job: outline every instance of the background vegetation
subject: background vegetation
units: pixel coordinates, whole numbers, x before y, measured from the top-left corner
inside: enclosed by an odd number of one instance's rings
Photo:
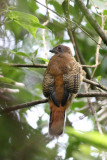
[[[58,160],[62,159],[71,160],[107,160],[107,78],[107,37],[106,33],[107,25],[107,0],[101,0],[45,0],[40,1],[32,0],[0,0],[0,160]],[[75,57],[81,64],[86,73],[86,77],[77,98],[74,99],[70,108],[67,114],[66,126],[65,133],[57,139],[49,136],[48,134],[49,108],[47,101],[43,96],[42,91],[42,82],[45,69],[49,60],[52,55],[48,52],[48,50],[59,44],[63,44],[70,46]]]

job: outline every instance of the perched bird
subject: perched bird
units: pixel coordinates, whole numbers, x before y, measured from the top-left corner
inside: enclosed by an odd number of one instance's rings
[[[50,134],[54,136],[58,136],[62,134],[63,133],[65,114],[65,112],[70,105],[71,103],[72,98],[75,97],[78,92],[79,91],[83,75],[83,71],[80,64],[75,60],[69,47],[63,45],[59,45],[49,51],[56,54],[50,59],[50,60],[44,76],[43,83],[43,95],[49,99],[50,113],[49,132]]]

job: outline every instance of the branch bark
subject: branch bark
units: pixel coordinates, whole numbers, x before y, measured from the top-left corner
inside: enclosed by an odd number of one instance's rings
[[[86,65],[85,59],[84,58],[79,49],[76,39],[74,31],[72,31],[72,26],[70,18],[69,9],[69,0],[66,0],[64,1],[62,7],[63,5],[63,9],[65,16],[65,17],[67,24],[68,36],[69,34],[70,39],[72,42],[75,52],[75,54],[77,61],[84,65]],[[84,67],[83,69],[84,69],[86,73],[86,77],[89,79],[91,79],[91,76],[89,72],[88,68]]]
[[[22,67],[35,68],[47,68],[47,64],[8,64],[9,66],[16,67]]]
[[[87,93],[81,93],[77,94],[76,98],[89,97],[107,97],[107,93],[95,92],[91,92]]]
[[[78,55],[82,65],[86,65],[86,62],[83,56],[84,55],[82,55],[77,43],[75,33],[73,31],[74,42],[75,40],[75,46],[78,53]],[[84,69],[86,73],[86,77],[87,79],[91,79],[91,76],[88,68],[87,67],[83,67],[83,69]]]
[[[82,1],[83,0],[76,0],[76,2],[79,7],[89,22],[98,34],[102,39],[105,44],[107,45],[107,36],[100,26],[97,22],[93,17],[85,5]]]
[[[16,105],[11,107],[7,107],[1,110],[0,112],[1,114],[6,113],[20,109],[26,108],[39,104],[48,102],[48,99],[44,99],[42,100],[38,100],[34,101],[21,104]]]
[[[65,17],[59,14],[53,10],[48,7],[47,7],[43,4],[41,3],[37,0],[34,1],[36,2],[49,10],[61,18],[61,19],[66,20],[68,19],[65,19]],[[69,20],[79,28],[86,34],[97,44],[98,44],[96,40],[87,32],[79,25],[75,22],[71,20]]]
[[[91,84],[103,90],[107,91],[107,87],[104,86],[100,84],[90,80],[84,78],[83,81],[84,82]]]
[[[3,109],[0,110],[0,114],[9,113],[9,112],[21,109],[31,107],[35,105],[37,105],[43,103],[47,103],[48,101],[48,99],[41,99],[43,100],[38,100],[31,102],[29,102],[21,104],[16,105],[11,107],[7,107]],[[77,94],[76,98],[89,97],[107,97],[107,93],[102,93],[98,92],[100,93],[96,92],[91,92],[93,93],[81,93]]]
[[[26,67],[31,68],[29,67],[34,68],[47,68],[47,64],[32,64],[34,65],[26,64],[5,64],[7,65],[15,67]],[[84,77],[83,82],[90,84],[92,84],[92,85],[97,87],[105,91],[107,91],[107,87],[104,86],[96,82],[89,80],[85,78]]]

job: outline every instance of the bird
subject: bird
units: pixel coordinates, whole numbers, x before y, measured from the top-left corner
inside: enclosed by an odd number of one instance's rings
[[[43,92],[44,96],[48,98],[49,105],[50,109],[49,131],[49,133],[50,135],[58,137],[59,136],[63,133],[65,122],[65,114],[68,108],[70,107],[72,99],[74,98],[79,91],[83,77],[83,71],[81,66],[75,59],[70,48],[67,46],[60,44],[62,45],[59,45],[50,50],[50,52],[54,53],[49,62],[46,70],[44,75],[43,82]]]

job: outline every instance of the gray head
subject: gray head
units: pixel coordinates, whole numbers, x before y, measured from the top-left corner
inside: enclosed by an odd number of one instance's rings
[[[69,47],[68,47],[64,45],[59,45],[50,50],[49,51],[56,54],[60,54],[67,53],[72,55],[72,53]]]

